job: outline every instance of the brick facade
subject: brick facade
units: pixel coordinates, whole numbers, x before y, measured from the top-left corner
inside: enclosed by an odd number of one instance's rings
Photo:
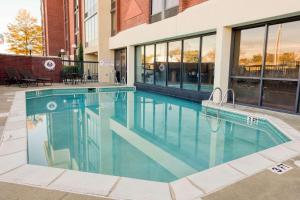
[[[119,32],[144,23],[149,23],[150,13],[150,6],[151,0],[126,0],[128,1],[121,0],[117,0],[117,19],[118,23],[117,28],[117,32]]]
[[[122,31],[145,23],[149,23],[150,21],[151,9],[151,0],[117,0],[117,32],[121,32]],[[204,2],[208,0],[179,0],[179,12],[183,12],[184,10],[188,8]]]
[[[63,0],[43,0],[42,8],[42,22],[43,26],[44,50],[44,55],[51,56],[58,56],[60,52],[60,49],[65,49],[65,38],[64,15],[64,11]]]
[[[43,31],[45,51],[44,55],[49,56],[58,56],[61,49],[65,50],[66,55],[74,55],[75,52],[71,45],[76,44],[78,48],[80,42],[82,41],[82,18],[81,20],[82,12],[82,0],[78,1],[79,5],[78,7],[79,23],[79,30],[76,38],[75,21],[75,9],[74,0],[42,0],[42,15]]]
[[[179,5],[179,12],[183,12],[184,10],[188,8],[204,2],[208,0],[180,0]]]
[[[4,83],[7,77],[5,70],[6,67],[13,67],[18,70],[20,68],[26,69],[31,71],[33,75],[41,77],[46,77],[50,78],[55,82],[61,82],[61,78],[62,64],[61,59],[57,57],[41,57],[31,56],[33,57],[27,56],[12,55],[4,54],[0,54],[0,83]],[[44,64],[46,60],[52,60],[56,63],[55,69],[54,71],[50,71],[45,68]]]

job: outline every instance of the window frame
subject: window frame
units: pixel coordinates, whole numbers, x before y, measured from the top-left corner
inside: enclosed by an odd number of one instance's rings
[[[156,51],[156,46],[157,44],[166,43],[167,47],[167,57],[166,64],[167,62],[166,77],[166,85],[162,86],[154,84],[149,84],[145,83],[145,75],[142,83],[136,81],[136,59],[135,59],[134,68],[135,77],[134,82],[138,84],[144,84],[142,85],[152,86],[156,88],[166,88],[184,91],[202,93],[208,93],[204,91],[201,91],[201,77],[199,73],[201,72],[202,56],[202,38],[206,36],[216,35],[216,32],[208,32],[210,33],[200,34],[180,38],[176,38],[162,41],[155,42],[151,42],[135,46],[135,58],[136,58],[136,48],[140,47],[144,49],[144,63],[145,61],[145,54],[146,56],[145,50],[146,45],[155,45],[155,49]],[[198,90],[191,90],[185,89],[181,86],[183,86],[182,74],[184,46],[183,47],[184,40],[188,39],[192,39],[194,38],[200,38],[199,46],[199,50],[198,57],[199,55],[198,62]],[[168,80],[169,72],[168,74],[169,68],[169,42],[180,41],[182,45],[181,48],[181,52],[180,73],[180,88],[173,88],[168,86]],[[156,65],[156,53],[155,51],[154,60],[154,65]],[[154,83],[156,82],[156,78],[154,74]],[[144,75],[145,73],[145,67],[144,69]]]
[[[294,107],[294,111],[291,113],[299,113],[300,111],[300,67],[299,69],[298,78],[275,78],[265,77],[264,74],[265,67],[266,63],[267,49],[268,45],[269,27],[273,25],[280,24],[288,23],[291,22],[300,21],[300,16],[296,16],[294,17],[286,18],[269,21],[262,22],[238,27],[234,27],[232,30],[231,44],[230,55],[230,63],[229,74],[228,87],[230,88],[232,84],[231,84],[233,79],[243,79],[247,80],[248,79],[259,80],[260,82],[260,86],[259,91],[260,89],[259,97],[257,105],[253,105],[251,104],[251,106],[267,108],[268,109],[278,111],[291,112],[291,111],[274,108],[267,107],[263,106],[263,97],[264,81],[272,80],[277,81],[284,81],[297,82],[296,98]],[[264,27],[265,31],[264,32],[263,44],[262,61],[262,65],[261,72],[260,76],[256,77],[250,76],[238,76],[232,75],[232,69],[234,65],[235,37],[237,31],[250,29],[254,28],[258,28],[259,27]],[[250,105],[250,104],[244,103],[240,103],[238,104],[245,105]]]
[[[166,6],[166,1],[168,0],[162,0],[162,11],[154,14],[152,13],[153,9],[153,0],[150,0],[150,14],[149,12],[150,18],[150,23],[154,23],[170,17],[176,16],[179,12],[179,4],[181,2],[178,2],[178,5],[168,8]]]

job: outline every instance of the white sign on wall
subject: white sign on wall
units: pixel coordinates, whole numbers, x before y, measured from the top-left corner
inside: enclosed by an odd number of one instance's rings
[[[114,62],[112,60],[108,59],[102,59],[99,61],[99,65],[103,67],[104,66],[114,66]]]
[[[47,70],[51,70],[51,71],[55,69],[55,62],[52,60],[46,60],[44,64],[44,66]]]

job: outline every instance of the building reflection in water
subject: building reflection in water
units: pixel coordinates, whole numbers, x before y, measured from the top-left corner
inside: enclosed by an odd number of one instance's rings
[[[271,136],[263,129],[259,130],[247,127],[242,124],[204,116],[201,111],[201,107],[199,104],[144,92],[112,92],[108,93],[90,93],[84,94],[48,96],[32,98],[27,100],[27,123],[31,126],[28,130],[29,144],[29,162],[32,164],[47,165],[55,167],[98,173],[160,181],[170,181],[214,166],[248,154],[256,152],[282,142],[279,138]],[[37,157],[38,146],[43,150],[43,156]],[[37,137],[44,134],[46,137]]]

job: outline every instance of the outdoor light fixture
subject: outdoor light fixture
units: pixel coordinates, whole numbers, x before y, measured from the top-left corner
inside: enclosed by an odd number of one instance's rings
[[[75,60],[76,58],[76,53],[77,45],[76,44],[72,44],[72,46],[70,47],[72,47],[74,51],[73,50],[74,58]]]
[[[64,49],[60,49],[60,57],[63,57],[65,53],[65,50]]]
[[[29,50],[30,54],[31,57],[33,47],[30,43],[28,46],[27,44],[27,49]]]

